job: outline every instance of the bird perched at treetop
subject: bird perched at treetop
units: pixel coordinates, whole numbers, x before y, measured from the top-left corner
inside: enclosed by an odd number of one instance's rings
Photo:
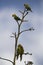
[[[17,48],[17,60],[20,54],[20,62],[22,60],[22,56],[24,52],[24,49],[22,45],[20,43]]]
[[[25,7],[27,11],[31,11],[32,13],[32,11],[29,5],[28,4],[24,4],[24,8]]]
[[[15,13],[14,15],[13,13],[12,18],[13,16],[16,21],[20,21],[21,20]]]

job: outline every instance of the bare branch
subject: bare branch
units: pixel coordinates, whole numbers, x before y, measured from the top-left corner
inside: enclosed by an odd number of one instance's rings
[[[23,22],[28,22],[28,20],[23,20]]]
[[[15,33],[11,33],[15,36],[9,36],[13,38],[16,37],[16,31]]]
[[[28,12],[26,12],[25,8],[23,12],[19,10],[20,13],[22,13],[22,19],[21,19],[20,27],[23,22],[29,22],[27,20],[24,20],[25,17],[28,14]],[[25,12],[26,12],[26,13]]]
[[[23,14],[23,12],[19,10],[20,13]]]
[[[13,36],[14,35],[16,34],[12,32]]]
[[[22,54],[24,55],[32,55],[32,53],[26,52],[24,53]],[[17,56],[17,55],[16,54],[16,56]]]
[[[24,53],[24,55],[28,55],[26,54],[31,55],[32,55],[32,53],[26,52],[28,53]]]
[[[31,30],[35,31],[34,30],[32,26],[31,28],[24,30],[19,33],[20,34],[27,31],[33,31]]]
[[[16,36],[9,36],[13,38]]]
[[[24,30],[20,32],[20,34],[24,32],[29,31],[29,29],[25,30]]]
[[[20,24],[23,22],[28,22],[28,20],[22,20],[21,18],[21,23]]]
[[[16,21],[18,25],[20,24],[18,23],[20,22]]]
[[[24,18],[28,13],[27,11],[26,14],[25,13]]]
[[[14,62],[8,59],[7,59],[0,57],[0,59],[8,61],[12,63],[14,63]]]

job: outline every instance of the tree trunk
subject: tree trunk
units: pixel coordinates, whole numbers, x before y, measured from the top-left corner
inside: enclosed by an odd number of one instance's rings
[[[15,65],[16,55],[16,54],[17,50],[16,52],[17,47],[17,43],[18,39],[16,38],[16,34],[15,36],[15,47],[14,58],[13,63],[14,61],[13,65]]]

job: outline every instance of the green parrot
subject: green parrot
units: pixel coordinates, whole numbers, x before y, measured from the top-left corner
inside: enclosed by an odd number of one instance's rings
[[[25,7],[27,11],[31,11],[32,13],[32,11],[29,5],[28,4],[24,4],[24,8]]]
[[[24,52],[24,49],[22,45],[20,43],[17,48],[17,60],[20,54],[20,62],[22,60],[22,56]]]
[[[21,20],[15,13],[14,15],[13,13],[12,18],[13,16],[16,21],[20,21]]]

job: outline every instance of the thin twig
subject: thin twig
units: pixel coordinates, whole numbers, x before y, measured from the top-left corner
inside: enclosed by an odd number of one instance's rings
[[[23,12],[19,10],[20,13],[23,14]]]
[[[32,53],[26,52],[24,53],[22,54],[24,55],[32,55]],[[17,55],[16,54],[16,56],[17,56]]]
[[[27,52],[22,54],[26,55],[29,54],[27,55],[32,55],[32,53]]]
[[[13,36],[9,36],[13,38],[15,37]]]
[[[18,25],[20,24],[18,23],[20,22],[16,21]]]
[[[24,32],[29,31],[29,29],[27,29],[22,31],[18,34],[20,34]]]
[[[25,13],[24,18],[28,13],[27,11],[26,14]]]
[[[7,59],[0,57],[0,59],[8,61],[12,63],[14,63],[14,62],[8,59]]]
[[[19,33],[20,34],[27,31],[33,31],[31,30],[35,31],[34,30],[32,26],[31,28],[24,30]]]

